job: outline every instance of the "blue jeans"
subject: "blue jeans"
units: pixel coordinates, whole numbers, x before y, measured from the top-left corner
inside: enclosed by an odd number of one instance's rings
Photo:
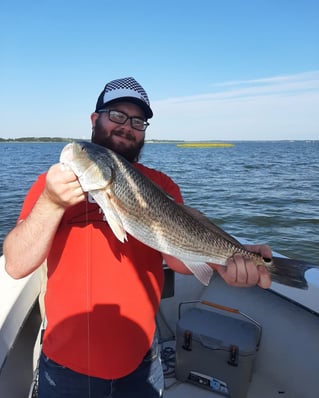
[[[39,371],[39,389],[38,398],[142,398],[156,398],[163,397],[164,384],[164,380],[160,357],[159,347],[157,338],[155,338],[151,349],[144,358],[142,362],[136,370],[130,374],[122,378],[113,380],[109,380],[87,376],[73,371],[54,362],[41,353]]]

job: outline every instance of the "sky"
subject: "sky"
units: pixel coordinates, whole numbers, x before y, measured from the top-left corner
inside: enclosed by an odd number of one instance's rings
[[[106,0],[2,0],[0,7],[0,96],[1,121],[0,138],[13,138],[35,136],[89,138],[91,134],[90,115],[93,111],[98,96],[108,81],[122,77],[133,76],[147,91],[154,114],[146,133],[146,139],[197,140],[319,140],[319,0]]]

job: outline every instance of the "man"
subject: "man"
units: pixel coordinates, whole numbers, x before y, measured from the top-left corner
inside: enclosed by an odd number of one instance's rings
[[[55,163],[46,174],[40,176],[26,197],[17,225],[8,235],[3,244],[7,271],[13,278],[20,278],[32,273],[47,257],[48,279],[45,303],[48,324],[44,335],[39,374],[39,398],[90,397],[98,398],[159,397],[163,395],[164,384],[155,331],[155,316],[159,305],[163,283],[162,259],[175,271],[186,274],[190,272],[183,263],[177,259],[147,247],[130,236],[124,244],[118,241],[105,221],[99,208],[90,196],[86,197],[74,173]],[[179,188],[168,176],[137,163],[144,141],[148,121],[153,115],[146,92],[132,77],[110,81],[99,96],[95,111],[91,114],[92,128],[92,142],[107,147],[124,156],[149,178],[159,185],[178,202],[183,202]],[[227,267],[210,264],[228,284],[235,286],[248,286],[257,285],[267,289],[270,285],[270,276],[264,267],[257,268],[252,262],[238,254],[229,259]],[[251,246],[250,249],[260,253],[265,257],[271,257],[271,250],[266,246]]]

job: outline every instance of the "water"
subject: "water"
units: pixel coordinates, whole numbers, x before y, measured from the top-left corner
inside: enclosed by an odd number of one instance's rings
[[[232,148],[180,148],[173,144],[146,144],[142,157],[142,162],[150,167],[156,168],[168,174],[180,185],[186,204],[195,207],[203,212],[229,233],[255,243],[267,243],[276,251],[292,257],[319,263],[319,141],[311,142],[284,142],[239,142]],[[44,171],[52,164],[58,161],[60,151],[65,144],[61,143],[0,143],[0,241],[2,254],[2,242],[5,235],[14,225],[19,213],[24,196],[38,174]]]

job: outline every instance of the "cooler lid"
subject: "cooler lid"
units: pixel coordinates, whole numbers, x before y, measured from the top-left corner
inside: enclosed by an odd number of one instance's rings
[[[197,308],[193,308],[186,311],[183,314],[177,324],[177,328],[184,330],[189,330],[192,334],[192,339],[199,341],[205,346],[212,349],[220,349],[229,350],[232,345],[238,346],[239,350],[239,355],[246,355],[255,353],[259,338],[259,328],[253,323],[248,321],[217,313],[217,312],[205,310]]]

